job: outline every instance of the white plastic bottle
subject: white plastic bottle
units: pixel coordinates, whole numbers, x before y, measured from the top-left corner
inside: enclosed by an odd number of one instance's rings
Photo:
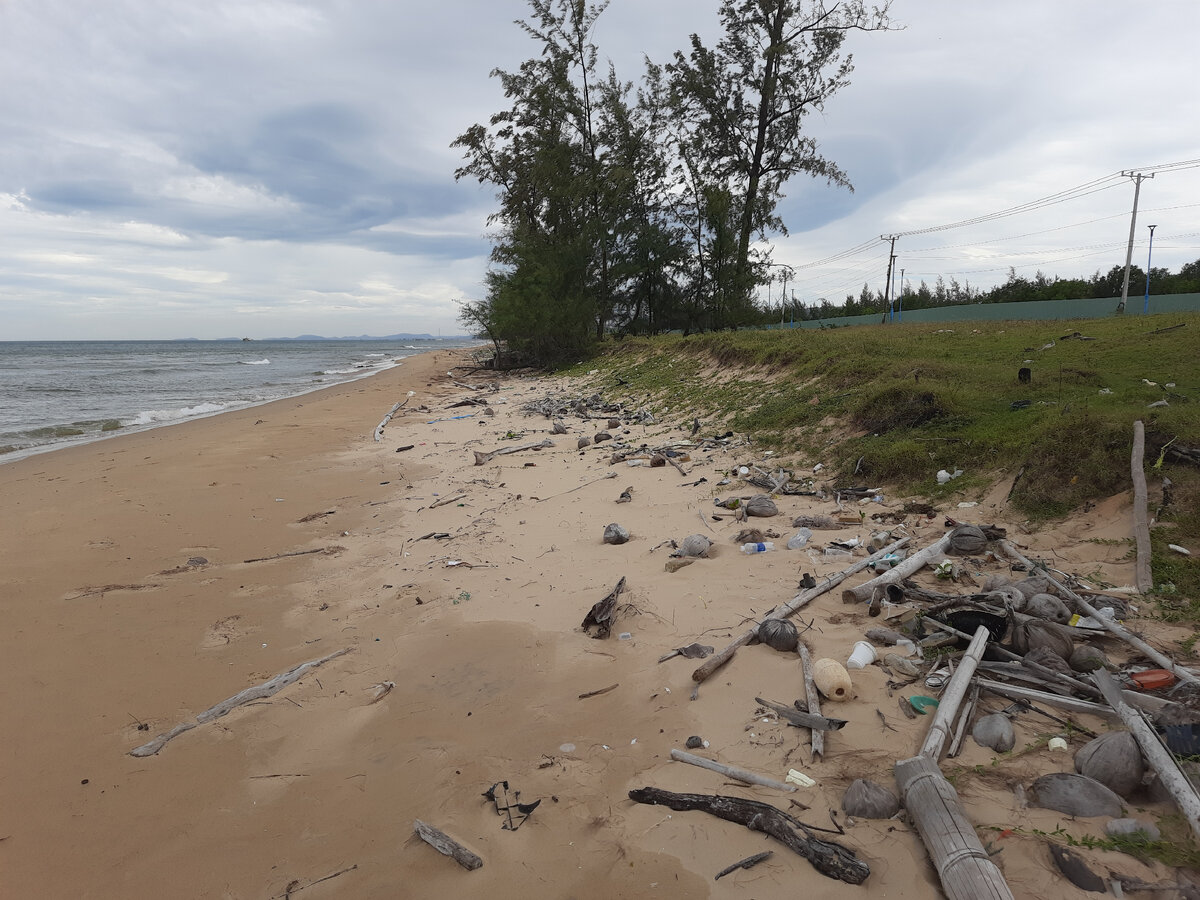
[[[743,544],[740,549],[744,554],[754,554],[774,550],[774,546],[773,542],[752,542]]]

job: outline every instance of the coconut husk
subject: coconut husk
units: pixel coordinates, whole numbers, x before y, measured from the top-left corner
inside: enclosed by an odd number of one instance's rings
[[[1071,669],[1077,672],[1089,673],[1109,666],[1109,662],[1105,654],[1099,649],[1087,644],[1079,644],[1073,651],[1068,661]]]
[[[700,534],[692,534],[685,538],[680,544],[677,556],[694,558],[703,557],[707,557],[709,550],[713,543],[704,535]]]
[[[1021,610],[1028,615],[1059,624],[1065,624],[1071,619],[1071,612],[1065,603],[1056,596],[1046,593],[1037,593],[1026,599]]]
[[[849,815],[861,818],[876,819],[889,819],[899,811],[899,800],[891,790],[875,782],[860,778],[851,783],[843,796],[842,809]]]
[[[577,449],[584,449],[592,443],[591,438],[587,436],[582,436],[577,439]]]
[[[1077,772],[1099,782],[1123,797],[1128,797],[1141,783],[1146,771],[1146,767],[1139,745],[1133,735],[1127,731],[1115,731],[1100,736],[1090,741],[1075,754],[1075,768]]]
[[[949,546],[947,550],[947,554],[958,556],[976,555],[982,553],[986,549],[987,539],[982,529],[973,525],[958,525],[950,533]]]
[[[989,574],[984,579],[981,586],[981,590],[985,593],[1002,589],[1011,586],[1012,582],[1006,575],[998,574]]]
[[[1027,599],[1035,594],[1048,592],[1051,586],[1049,580],[1044,576],[1031,576],[1012,584],[1012,586],[1022,593],[1023,596]]]
[[[793,519],[792,528],[806,528],[820,530],[836,530],[843,527],[828,516],[823,516],[801,515]]]
[[[1103,784],[1087,776],[1068,773],[1051,773],[1035,780],[1030,788],[1031,803],[1036,806],[1082,817],[1106,816],[1112,818],[1121,817],[1124,813],[1124,804],[1121,797]]]
[[[904,640],[905,636],[900,633],[890,629],[884,628],[871,628],[865,632],[865,637],[874,643],[892,646],[896,645],[900,640]]]
[[[770,497],[765,495],[756,495],[747,500],[741,507],[747,516],[765,517],[777,516],[779,512],[776,504]]]
[[[1035,665],[1064,675],[1073,676],[1073,671],[1067,662],[1053,650],[1047,647],[1035,647],[1024,654],[1022,661],[1031,665],[1026,668],[1031,668]]]
[[[1074,648],[1072,636],[1064,627],[1054,623],[1034,620],[1027,620],[1014,626],[1012,643],[1017,653],[1024,655],[1034,649],[1042,647],[1050,649],[1063,660],[1069,659]]]
[[[799,638],[797,627],[791,621],[784,619],[767,619],[759,624],[756,630],[757,637],[760,642],[780,652],[794,652],[798,646]]]
[[[981,746],[987,747],[997,752],[1009,752],[1015,744],[1015,734],[1011,721],[1004,715],[996,713],[981,717],[976,723],[972,731],[972,738]]]

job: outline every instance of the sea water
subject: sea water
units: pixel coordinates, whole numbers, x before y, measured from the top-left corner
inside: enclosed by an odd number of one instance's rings
[[[422,340],[145,341],[0,342],[0,463],[56,448],[242,408],[361,378],[398,365],[403,358],[433,350],[482,345],[479,341],[463,338]]]

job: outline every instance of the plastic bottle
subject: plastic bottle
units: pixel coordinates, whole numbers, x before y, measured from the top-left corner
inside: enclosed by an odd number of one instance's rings
[[[789,550],[803,549],[807,544],[812,535],[811,530],[806,528],[800,528],[796,534],[786,543]]]
[[[752,542],[743,544],[740,549],[744,554],[754,554],[774,550],[774,546],[773,542]]]

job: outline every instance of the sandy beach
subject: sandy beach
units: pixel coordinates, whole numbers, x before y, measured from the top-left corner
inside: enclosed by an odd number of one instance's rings
[[[850,723],[827,738],[825,760],[810,764],[808,733],[760,713],[755,696],[789,704],[804,693],[797,656],[748,646],[690,697],[695,660],[658,658],[693,641],[721,648],[768,610],[796,595],[801,574],[832,575],[848,562],[784,548],[794,515],[833,513],[832,502],[782,495],[779,516],[749,523],[779,532],[775,552],[744,556],[732,538],[745,526],[714,507],[713,498],[759,492],[741,482],[717,486],[736,465],[763,460],[752,445],[693,453],[685,468],[610,465],[611,445],[575,448],[605,424],[568,418],[569,434],[550,436],[550,422],[519,409],[561,386],[549,378],[507,377],[494,392],[462,388],[487,376],[447,373],[463,354],[437,351],[370,378],[280,402],[2,464],[0,490],[8,505],[0,540],[5,625],[0,640],[0,719],[5,737],[0,780],[0,895],[6,898],[103,898],[690,897],[935,898],[940,888],[921,841],[904,819],[847,821],[839,806],[846,786],[861,776],[894,788],[892,764],[919,749],[928,719],[902,716],[886,673],[874,665],[854,674],[854,699],[825,708]],[[1026,714],[1016,719],[1017,749],[1003,758],[969,740],[950,766],[964,770],[958,790],[1017,897],[1086,897],[1054,868],[1039,832],[1102,835],[1102,822],[1022,806],[1012,788],[1048,771],[1072,771],[1071,755],[1045,749],[1053,725]],[[830,809],[872,874],[861,888],[836,882],[764,835],[704,814],[633,803],[627,792],[642,787],[754,797],[831,828]],[[1114,497],[1082,517],[1027,534],[1005,505],[1003,483],[972,508],[953,511],[962,521],[1001,525],[1030,554],[1053,555],[1062,569],[1131,584],[1129,496]],[[832,591],[800,613],[814,656],[843,660],[874,620]],[[180,734],[154,755],[134,757],[130,751],[244,689],[347,648],[282,691]],[[817,782],[792,794],[731,783],[720,775],[670,760],[692,734],[709,742],[701,754],[781,780],[794,767]],[[413,836],[414,818],[444,830],[483,857],[484,867],[469,872]],[[679,412],[652,424],[624,424],[614,435],[637,446],[687,439],[691,418]],[[617,634],[597,641],[579,628],[586,612],[625,577]],[[715,542],[710,557],[668,573],[669,543],[699,532]],[[501,781],[536,809],[513,830],[483,793]],[[1162,882],[1175,876],[1117,853],[1087,856],[1127,876]],[[907,520],[915,547],[932,543],[946,531],[942,516]],[[546,439],[555,446],[474,462],[474,453]],[[726,865],[769,848],[771,859],[713,881]],[[610,521],[628,527],[633,539],[617,547],[600,540]],[[1154,643],[1170,649],[1187,631],[1155,623]],[[814,543],[871,533],[865,526],[814,535]],[[1172,812],[1148,800],[1130,804],[1145,819]],[[487,400],[497,415],[451,404],[473,395]],[[376,425],[411,390],[414,394],[374,441]]]

